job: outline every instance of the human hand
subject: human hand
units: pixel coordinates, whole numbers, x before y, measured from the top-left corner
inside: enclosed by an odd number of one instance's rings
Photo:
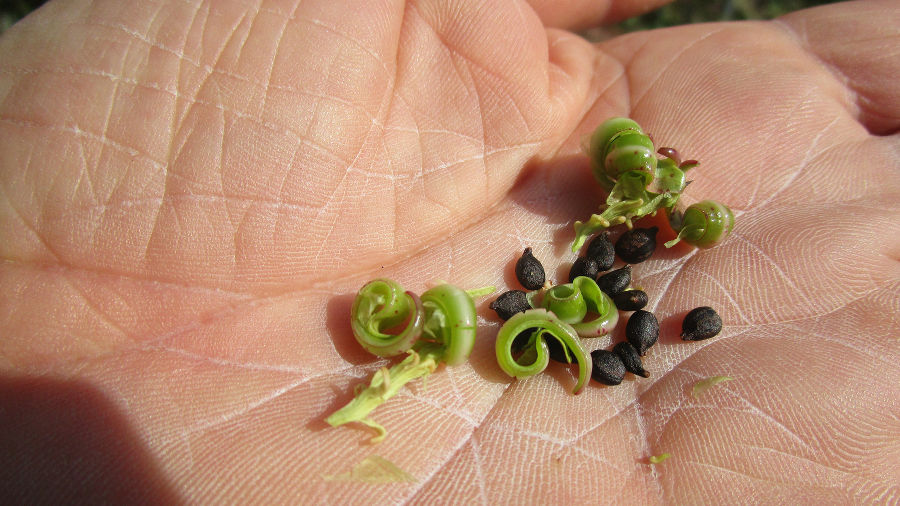
[[[52,2],[0,39],[0,175],[2,179],[2,414],[4,462],[13,492],[59,502],[71,497],[158,501],[294,503],[477,502],[864,502],[898,495],[898,244],[900,62],[895,58],[900,20],[894,1],[841,4],[793,14],[775,22],[708,24],[626,35],[595,46],[563,30],[549,29],[525,2],[447,6],[445,2],[351,7],[328,1],[250,6],[229,2]],[[389,432],[385,442],[370,447],[366,428],[326,426],[323,419],[350,399],[353,388],[386,362],[361,351],[349,331],[348,312],[355,291],[373,277],[391,277],[417,293],[438,278],[463,287],[515,287],[510,263],[529,245],[555,280],[565,277],[574,220],[586,218],[603,201],[579,147],[582,137],[610,116],[632,116],[661,144],[700,160],[684,199],[720,199],[739,213],[733,236],[714,250],[695,251],[682,244],[634,268],[664,329],[662,339],[644,360],[651,379],[626,380],[620,387],[590,386],[573,398],[571,375],[559,364],[527,380],[510,380],[496,366],[492,343],[500,323],[482,300],[478,343],[468,364],[439,370],[372,413]],[[684,344],[677,337],[680,316],[700,304],[718,308],[726,328],[711,341]],[[373,453],[397,465],[415,480],[381,485],[336,480]],[[536,6],[549,23],[567,27],[605,18],[603,5],[593,12]],[[723,373],[735,378],[696,399],[690,393],[695,381]],[[663,452],[673,456],[655,467],[646,458]],[[622,14],[641,6],[617,2]]]

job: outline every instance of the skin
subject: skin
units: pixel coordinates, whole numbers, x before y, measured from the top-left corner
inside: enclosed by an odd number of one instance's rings
[[[2,494],[57,503],[73,501],[239,503],[475,502],[802,503],[892,502],[900,498],[900,345],[900,238],[900,80],[900,14],[893,0],[831,5],[769,22],[700,25],[623,36],[594,45],[562,29],[650,8],[647,2],[585,2],[532,8],[521,1],[374,3],[365,10],[328,1],[252,3],[95,1],[51,2],[0,38],[0,461]],[[372,414],[389,431],[386,441],[372,448],[368,428],[330,428],[323,419],[350,399],[355,386],[392,361],[363,353],[351,335],[348,316],[354,293],[371,278],[387,277],[420,294],[438,278],[464,288],[490,285],[517,289],[511,267],[523,248],[530,245],[553,279],[562,279],[571,261],[572,222],[595,211],[603,199],[579,147],[584,135],[612,115],[632,117],[658,142],[699,161],[684,200],[720,199],[736,212],[737,225],[726,243],[705,252],[680,244],[635,267],[634,276],[662,325],[660,341],[643,360],[651,378],[631,378],[614,388],[591,384],[573,398],[573,373],[557,363],[530,379],[513,380],[500,370],[492,353],[499,322],[481,299],[478,338],[471,360],[407,388]],[[415,477],[415,482],[380,484],[330,481],[374,453]],[[719,337],[685,344],[677,336],[684,313],[701,304],[715,307],[726,323]],[[693,398],[694,383],[717,374],[735,378]],[[606,349],[622,339],[621,327],[587,346]],[[670,459],[652,466],[647,458],[668,453]]]

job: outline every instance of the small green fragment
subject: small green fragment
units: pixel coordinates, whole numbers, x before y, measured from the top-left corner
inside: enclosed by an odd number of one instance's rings
[[[327,475],[323,477],[326,481],[333,481],[367,483],[389,483],[412,482],[416,481],[415,477],[404,471],[388,460],[377,455],[370,455],[357,464],[351,471],[335,475]]]
[[[671,457],[671,453],[665,453],[656,456],[652,456],[648,459],[651,464],[658,464],[666,460]]]
[[[496,286],[486,286],[480,288],[465,290],[466,294],[473,299],[480,298],[492,294],[496,291]]]
[[[722,375],[717,375],[699,381],[694,384],[692,391],[692,396],[696,398],[705,393],[706,391],[720,383],[733,380],[733,377]]]
[[[440,353],[432,350],[421,355],[414,350],[410,350],[408,358],[388,369],[384,367],[374,374],[369,386],[357,392],[353,400],[327,418],[326,422],[335,427],[351,422],[360,422],[375,430],[378,434],[370,440],[375,445],[384,439],[386,432],[382,426],[367,417],[377,407],[393,396],[406,384],[415,379],[429,375],[438,367]]]

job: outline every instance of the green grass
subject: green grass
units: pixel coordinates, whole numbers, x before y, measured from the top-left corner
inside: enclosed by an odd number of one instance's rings
[[[43,4],[45,0],[2,0],[2,6],[0,6],[0,33],[2,33],[20,19],[36,8]]]
[[[634,31],[703,22],[741,20],[771,19],[790,12],[823,4],[834,3],[839,0],[680,0],[674,2],[647,14],[625,20],[617,26],[624,31]]]

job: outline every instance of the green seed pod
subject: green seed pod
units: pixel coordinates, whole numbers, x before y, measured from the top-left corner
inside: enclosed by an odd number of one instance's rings
[[[546,292],[543,299],[543,307],[552,312],[561,320],[569,325],[581,322],[587,313],[587,303],[581,291],[571,283],[555,286]]]
[[[411,292],[403,290],[402,286],[390,279],[379,278],[369,282],[360,289],[351,307],[351,326],[354,336],[361,346],[369,352],[382,357],[394,356],[408,351],[423,333],[424,313],[421,299]],[[394,331],[403,321],[408,321],[402,331]]]
[[[580,393],[591,374],[592,364],[576,331],[552,313],[544,309],[533,309],[512,316],[501,328],[497,335],[495,348],[498,364],[504,372],[513,377],[522,378],[534,375],[544,370],[549,363],[549,351],[546,340],[556,339],[570,358],[566,362],[576,361],[579,367],[578,379],[573,391],[575,394]],[[532,331],[528,348],[518,356],[513,356],[512,344],[523,331]]]
[[[646,134],[633,131],[625,131],[613,137],[608,145],[604,159],[604,165],[607,176],[615,180],[625,173],[631,171],[640,171],[644,178],[645,185],[651,183],[657,164],[657,160],[652,142]]]
[[[602,123],[594,132],[591,137],[589,149],[589,154],[592,160],[592,169],[595,176],[601,184],[609,189],[612,185],[624,172],[637,171],[644,174],[645,186],[652,181],[657,162],[653,143],[636,122],[627,118],[612,118]]]
[[[682,240],[700,248],[711,248],[721,243],[731,232],[734,226],[734,214],[725,204],[710,200],[704,200],[688,207],[683,213],[673,212],[670,216],[670,223],[674,229],[678,231],[678,236],[674,239],[665,243],[665,247],[670,247]]]
[[[437,345],[442,353],[441,360],[450,366],[459,365],[467,360],[473,348],[477,329],[476,311],[473,299],[463,290],[453,285],[447,284],[442,284],[428,290],[420,296],[425,313],[423,327],[423,336]]]

